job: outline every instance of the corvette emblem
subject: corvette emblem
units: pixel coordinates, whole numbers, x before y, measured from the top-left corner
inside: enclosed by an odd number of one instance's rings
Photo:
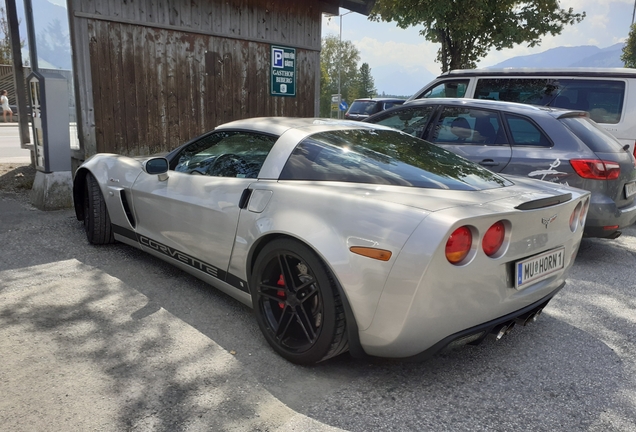
[[[542,218],[542,224],[545,225],[546,229],[547,229],[549,224],[554,221],[557,217],[556,213],[555,215],[552,216],[548,218]]]

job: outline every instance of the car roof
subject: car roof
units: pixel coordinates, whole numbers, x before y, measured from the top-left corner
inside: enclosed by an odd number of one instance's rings
[[[385,128],[377,125],[365,124],[357,121],[322,118],[306,118],[284,117],[258,117],[233,121],[218,126],[215,130],[236,129],[241,129],[261,132],[279,136],[289,129],[313,129],[317,132],[323,130],[334,129],[368,129]]]
[[[359,101],[380,101],[384,102],[389,101],[393,101],[397,102],[402,101],[406,101],[406,99],[402,98],[358,98],[354,100],[354,102]]]
[[[449,77],[464,76],[468,77],[473,76],[522,76],[526,75],[539,76],[565,76],[590,77],[594,76],[601,77],[636,77],[636,69],[624,68],[587,68],[579,67],[577,68],[508,68],[458,69],[449,71],[441,74],[438,78]]]
[[[514,102],[481,99],[459,98],[428,98],[424,99],[415,99],[407,102],[400,107],[435,105],[448,105],[472,107],[491,109],[504,110],[510,112],[529,115],[533,113],[540,115],[544,113],[553,117],[559,117],[575,115],[587,115],[584,111],[567,109],[545,106],[531,105]]]

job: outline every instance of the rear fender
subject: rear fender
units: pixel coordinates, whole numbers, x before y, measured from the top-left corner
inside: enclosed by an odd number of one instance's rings
[[[333,195],[327,198],[319,195],[330,194],[328,188],[312,188],[300,189],[290,185],[258,183],[252,186],[256,189],[267,189],[273,191],[270,202],[261,213],[246,209],[241,211],[237,233],[228,271],[244,280],[249,281],[252,265],[259,251],[265,244],[278,236],[285,236],[297,239],[312,249],[328,266],[342,289],[360,329],[366,328],[371,322],[382,290],[397,256],[411,234],[428,213],[398,204],[369,200],[364,197]],[[352,246],[369,247],[391,251],[392,255],[388,261],[382,261],[362,256],[349,251]],[[328,203],[328,207],[315,205],[320,202]],[[394,215],[387,219],[386,214]]]

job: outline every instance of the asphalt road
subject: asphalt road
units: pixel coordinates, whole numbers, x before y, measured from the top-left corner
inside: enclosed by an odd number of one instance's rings
[[[20,145],[19,132],[17,123],[4,124],[0,117],[0,162],[9,163],[30,163],[30,151],[21,148]]]
[[[87,243],[81,225],[70,210],[44,213],[30,206],[25,196],[0,192],[0,364],[0,430],[13,431],[103,430],[204,431],[332,431],[636,431],[636,229],[630,227],[619,240],[584,240],[569,282],[533,325],[514,329],[506,338],[441,354],[424,363],[355,360],[346,354],[313,367],[302,367],[290,364],[272,352],[259,331],[250,309],[194,278],[123,243],[98,248]]]

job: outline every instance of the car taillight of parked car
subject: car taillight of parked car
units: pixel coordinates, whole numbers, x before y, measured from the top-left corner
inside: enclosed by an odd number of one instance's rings
[[[452,233],[447,241],[445,251],[448,261],[452,264],[457,264],[464,260],[470,251],[472,246],[472,232],[466,225],[458,228]]]
[[[502,221],[498,221],[489,228],[486,232],[482,241],[482,248],[484,252],[487,256],[491,257],[497,253],[500,249],[504,241],[505,235],[505,226]]]
[[[571,159],[570,163],[578,175],[586,179],[605,180],[610,180],[617,179],[620,174],[620,165],[615,162],[601,160],[583,159]]]

